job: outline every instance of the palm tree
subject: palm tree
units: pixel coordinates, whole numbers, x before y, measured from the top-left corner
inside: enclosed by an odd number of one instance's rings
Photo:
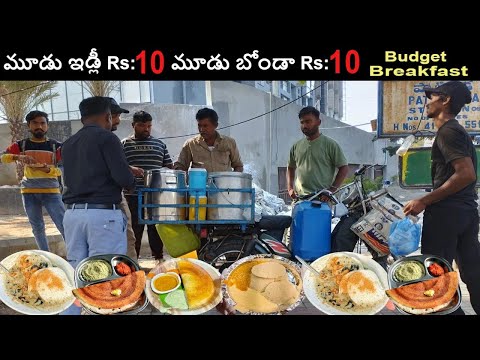
[[[11,132],[12,142],[18,141],[23,137],[24,131],[24,126],[23,121],[27,113],[33,109],[59,95],[56,93],[51,93],[57,83],[53,81],[0,81],[0,108],[9,124]],[[23,176],[23,166],[17,163],[17,179],[20,181]]]
[[[109,96],[113,92],[118,91],[120,87],[120,81],[111,81],[105,80],[107,81],[83,81],[84,86],[87,91],[93,96]]]

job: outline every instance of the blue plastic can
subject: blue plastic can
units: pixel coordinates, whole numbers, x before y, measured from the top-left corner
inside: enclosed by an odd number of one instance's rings
[[[195,192],[191,191],[190,195],[194,196],[197,192],[199,196],[206,196],[207,177],[207,173],[206,169],[200,168],[191,168],[188,173],[188,181],[190,190],[195,190]]]
[[[331,252],[331,227],[332,213],[330,208],[327,203],[316,201],[304,201],[295,205],[292,214],[293,222],[292,220],[291,234],[293,254],[298,256],[307,261],[312,261]]]

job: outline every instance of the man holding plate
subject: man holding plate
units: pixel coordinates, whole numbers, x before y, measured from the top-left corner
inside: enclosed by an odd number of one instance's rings
[[[48,129],[48,114],[37,110],[29,112],[26,116],[27,125],[32,137],[15,142],[8,147],[1,157],[1,163],[10,163],[15,161],[24,165],[24,175],[20,184],[24,208],[30,222],[37,245],[40,250],[49,251],[42,210],[44,206],[64,239],[63,220],[65,209],[60,192],[60,185],[58,179],[62,171],[56,166],[61,159],[60,148],[62,144],[57,141],[46,137]]]

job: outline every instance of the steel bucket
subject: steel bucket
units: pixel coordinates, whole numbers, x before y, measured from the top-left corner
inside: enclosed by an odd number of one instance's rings
[[[208,185],[209,189],[252,189],[252,177],[250,174],[235,172],[213,172],[208,174]],[[208,198],[208,204],[237,205],[249,205],[252,201],[251,193],[233,192],[207,192]],[[207,220],[249,220],[251,217],[251,208],[233,208],[207,208]]]
[[[150,188],[179,189],[186,189],[186,172],[179,170],[173,170],[166,168],[160,168],[146,171],[144,177],[145,183],[145,187]],[[144,204],[154,204],[167,205],[186,204],[186,192],[179,192],[163,191],[161,192],[148,192],[144,193]],[[148,220],[186,220],[186,208],[158,207],[156,208],[144,208],[144,218]]]

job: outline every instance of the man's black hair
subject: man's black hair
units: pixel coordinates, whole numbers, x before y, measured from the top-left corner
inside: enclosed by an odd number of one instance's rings
[[[152,116],[148,113],[144,111],[139,111],[133,114],[133,123],[137,123],[141,122],[142,123],[151,122],[152,120]]]
[[[212,124],[214,125],[218,125],[218,115],[216,111],[212,109],[208,108],[203,108],[199,110],[196,115],[196,119],[197,121],[205,119],[209,119]]]
[[[318,118],[320,118],[320,113],[315,107],[311,106],[308,106],[301,109],[298,115],[299,119],[306,115],[311,114]]]
[[[34,110],[35,111],[30,111],[26,116],[25,118],[28,125],[30,122],[30,121],[38,117],[43,117],[45,118],[47,123],[49,122],[48,114],[42,111]]]

